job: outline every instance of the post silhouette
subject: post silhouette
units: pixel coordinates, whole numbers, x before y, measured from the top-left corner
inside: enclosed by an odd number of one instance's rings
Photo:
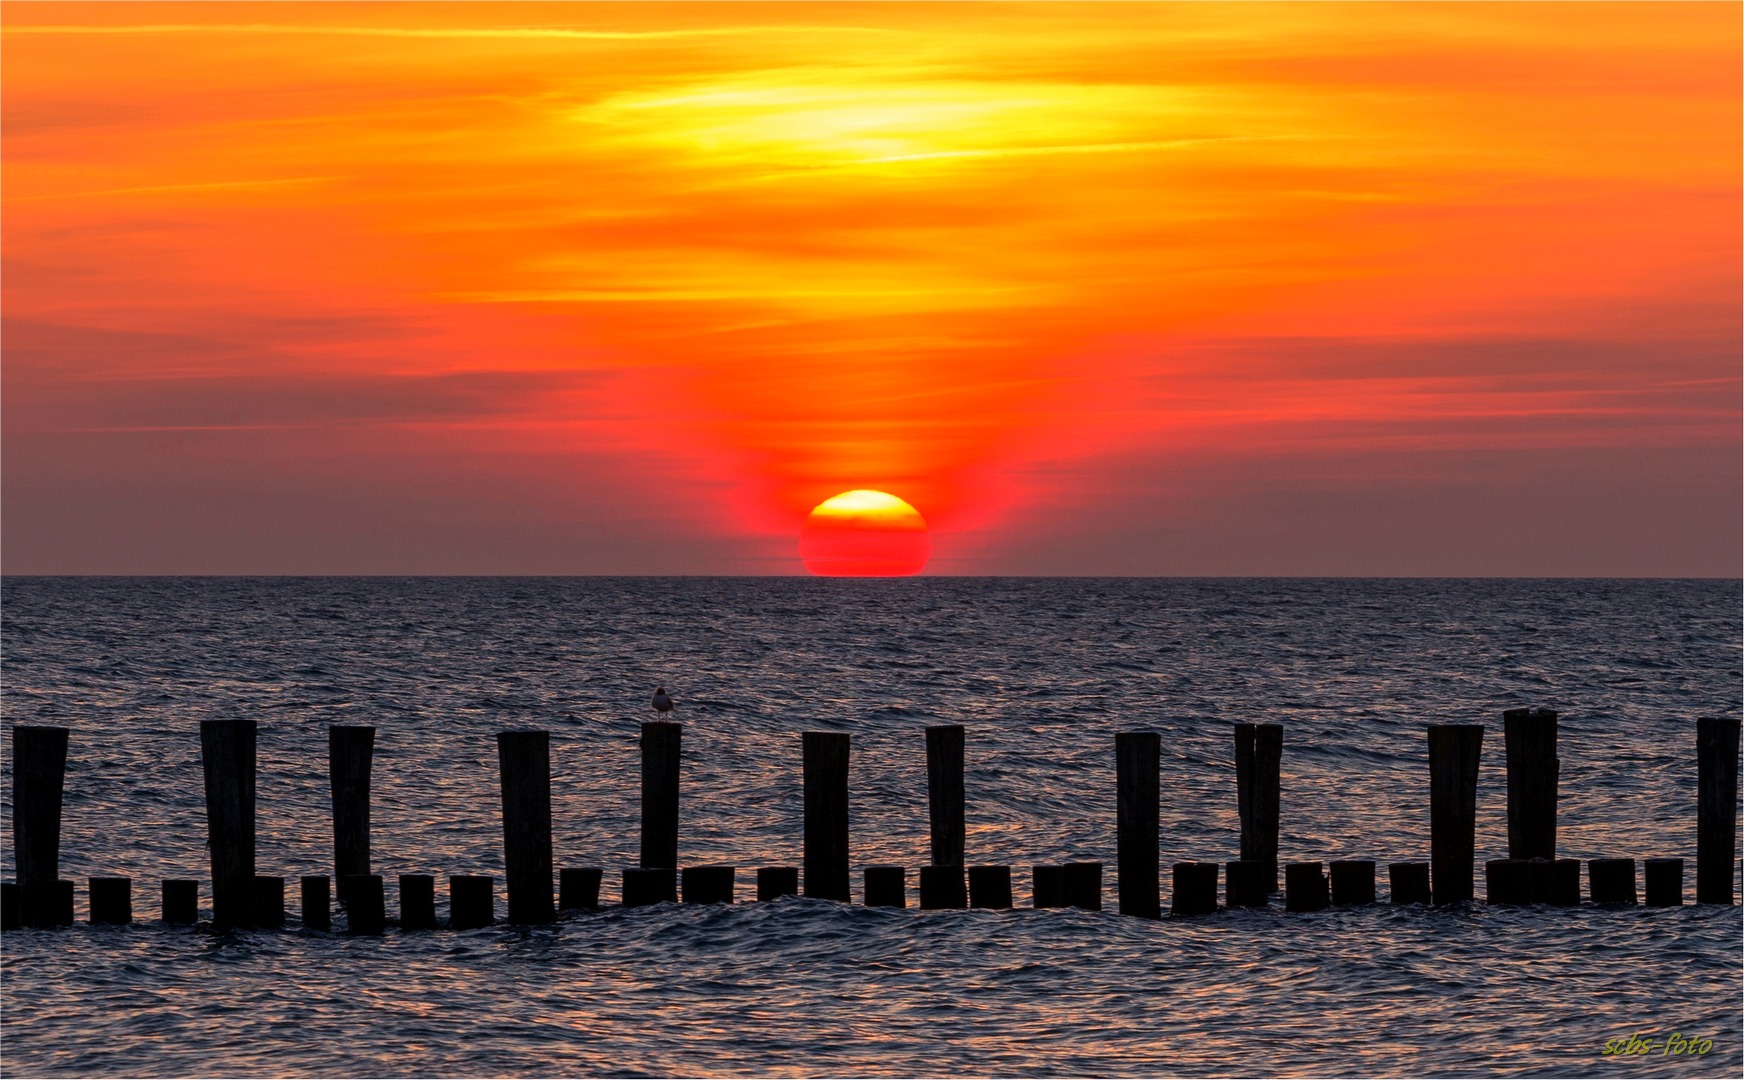
[[[212,879],[214,924],[223,927],[249,926],[253,924],[255,880],[256,723],[251,720],[210,720],[200,722]]]
[[[1173,893],[1170,913],[1175,916],[1190,916],[1214,913],[1217,908],[1217,889],[1219,864],[1214,862],[1177,862],[1172,867]]]
[[[549,923],[554,920],[552,833],[550,782],[549,732],[523,730],[501,732],[497,735],[502,794],[506,886],[508,895],[508,922],[515,924]]]
[[[968,906],[974,908],[1003,910],[1012,908],[1012,895],[1009,865],[976,865],[968,867]]]
[[[494,884],[491,876],[479,875],[453,875],[449,877],[450,889],[450,928],[456,930],[469,930],[492,925],[494,921]]]
[[[124,877],[90,877],[88,886],[89,922],[94,925],[126,925],[132,923],[131,888],[131,879]]]
[[[307,875],[300,878],[300,908],[302,924],[305,928],[325,931],[331,929],[331,901],[330,878],[326,875]]]
[[[804,889],[806,897],[850,902],[848,785],[850,736],[844,733],[810,731],[802,733],[804,809]]]
[[[791,866],[759,867],[756,872],[758,902],[772,901],[784,896],[799,895],[799,868]]]
[[[198,881],[191,879],[163,879],[161,887],[161,910],[163,922],[170,925],[195,925],[198,919]]]
[[[1277,724],[1236,723],[1234,727],[1239,814],[1241,825],[1241,861],[1265,863],[1264,881],[1267,894],[1277,891],[1277,861],[1280,803],[1280,781],[1282,726]]]
[[[400,911],[400,926],[402,930],[433,930],[437,928],[435,897],[435,879],[433,875],[415,874],[400,874],[398,880]]]
[[[27,909],[35,906],[22,899],[24,893],[33,891],[34,882],[58,882],[60,835],[69,729],[61,727],[12,725],[13,814],[14,852],[22,905]],[[51,925],[45,921],[31,919],[28,909],[22,920],[28,925]]]
[[[863,889],[864,907],[906,908],[906,872],[904,867],[893,865],[873,865],[865,867],[863,874]]]
[[[1433,903],[1439,905],[1470,901],[1474,894],[1474,878],[1476,788],[1484,727],[1480,725],[1430,725],[1427,730],[1431,777],[1431,858]]]
[[[676,869],[678,865],[678,836],[682,725],[676,722],[656,721],[643,723],[641,729],[642,799],[642,832],[640,862],[641,868],[661,868]]]
[[[373,748],[376,731],[375,727],[331,725],[329,729],[329,773],[334,842],[333,877],[341,882],[350,877],[371,874],[370,794]]]
[[[1335,906],[1372,905],[1376,900],[1375,874],[1376,866],[1374,860],[1338,860],[1330,863],[1330,903]]]
[[[600,867],[563,868],[559,872],[559,910],[597,910],[599,906],[599,892],[604,870]]]
[[[1680,858],[1648,858],[1644,863],[1645,904],[1652,907],[1679,906],[1683,905],[1683,876],[1684,860]]]
[[[1559,765],[1557,753],[1557,713],[1548,709],[1525,708],[1504,711],[1504,730],[1508,802],[1509,859],[1555,859]]]
[[[960,725],[929,726],[925,732],[927,759],[932,866],[963,866],[965,861],[965,786],[964,781],[965,729]]]
[[[1116,733],[1118,890],[1120,914],[1154,919],[1160,917],[1159,813],[1160,791],[1160,735],[1152,731],[1133,731]]]
[[[1697,722],[1698,789],[1696,899],[1698,904],[1732,904],[1735,862],[1740,738],[1740,718],[1700,718]]]
[[[1430,863],[1418,861],[1394,862],[1388,865],[1390,901],[1394,905],[1429,904],[1433,898],[1430,883]]]

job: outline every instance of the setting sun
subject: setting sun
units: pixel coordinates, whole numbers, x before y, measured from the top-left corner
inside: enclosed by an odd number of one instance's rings
[[[923,571],[930,554],[930,542],[924,518],[910,503],[881,491],[858,489],[836,495],[813,508],[800,535],[799,553],[809,573],[820,576],[908,576]]]

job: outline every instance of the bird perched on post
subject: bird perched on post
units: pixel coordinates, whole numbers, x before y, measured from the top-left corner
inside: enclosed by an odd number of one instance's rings
[[[652,700],[653,708],[663,717],[672,711],[674,706],[673,702],[663,687],[657,687]]]

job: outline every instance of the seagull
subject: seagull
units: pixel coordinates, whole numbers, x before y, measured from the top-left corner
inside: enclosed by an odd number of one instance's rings
[[[674,706],[672,701],[662,686],[657,688],[652,700],[653,707],[659,714],[664,715],[671,712]]]

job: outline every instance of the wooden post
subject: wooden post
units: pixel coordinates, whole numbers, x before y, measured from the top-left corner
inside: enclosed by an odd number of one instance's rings
[[[198,881],[191,879],[163,879],[161,889],[161,910],[163,922],[172,925],[195,925],[198,920]]]
[[[1533,863],[1528,859],[1511,859],[1490,860],[1485,863],[1486,887],[1486,902],[1493,905],[1524,905],[1531,902],[1531,876]]]
[[[382,875],[356,875],[344,881],[339,889],[346,897],[347,929],[350,934],[378,935],[384,932],[386,921]]]
[[[965,730],[961,725],[929,726],[925,731],[927,763],[932,866],[962,866],[965,862],[965,786],[964,782]]]
[[[1173,892],[1170,912],[1174,916],[1191,916],[1214,913],[1217,909],[1217,888],[1219,864],[1212,862],[1177,862],[1172,867]]]
[[[256,723],[252,720],[209,720],[200,722],[212,879],[214,924],[221,927],[249,926],[253,923],[255,859]]]
[[[1160,918],[1159,865],[1160,735],[1149,730],[1116,733],[1118,892],[1120,914],[1153,919]]]
[[[1408,861],[1388,864],[1390,901],[1394,905],[1429,904],[1432,899],[1430,884],[1430,863],[1417,861]]]
[[[265,928],[281,928],[285,922],[284,877],[257,875],[254,880],[253,901],[254,912],[253,925]]]
[[[1697,904],[1732,904],[1735,865],[1740,737],[1740,717],[1702,718],[1697,720],[1698,782],[1696,899]]]
[[[1268,907],[1273,877],[1273,865],[1263,860],[1239,860],[1227,863],[1225,870],[1225,905],[1229,908]]]
[[[1440,905],[1471,901],[1474,895],[1475,806],[1483,725],[1432,725],[1427,728],[1431,778],[1431,851],[1433,903]]]
[[[965,868],[959,865],[935,866],[930,864],[919,869],[920,910],[962,909],[968,907],[968,897],[965,882]]]
[[[35,881],[54,882],[59,880],[59,846],[69,729],[60,727],[12,725],[13,814],[14,853],[21,894]],[[23,918],[27,925],[49,925],[32,921],[28,913]]]
[[[334,840],[334,878],[343,884],[348,877],[371,874],[370,787],[375,727],[330,725],[329,730],[329,760],[330,792]]]
[[[450,887],[450,927],[454,930],[469,930],[492,925],[494,921],[494,899],[493,878],[485,875],[453,875],[449,877]]]
[[[23,925],[22,908],[22,896],[19,884],[15,882],[0,882],[0,931],[9,931],[21,929]]]
[[[508,920],[512,924],[546,924],[554,920],[552,834],[550,783],[549,732],[537,730],[504,731],[497,734],[501,778]]]
[[[1516,860],[1555,859],[1559,765],[1557,754],[1557,713],[1551,710],[1527,708],[1504,711],[1504,731],[1508,800],[1509,857]]]
[[[1277,891],[1277,857],[1280,807],[1281,724],[1234,724],[1239,812],[1241,825],[1241,860],[1267,864],[1265,882],[1267,894]]]
[[[1330,863],[1330,901],[1335,906],[1369,905],[1376,902],[1376,865],[1374,860],[1338,860]]]
[[[36,928],[45,928],[73,925],[74,918],[75,883],[67,879],[36,879],[19,883],[24,926]]]
[[[1102,874],[1103,864],[1099,862],[1072,862],[1063,865],[1063,881],[1066,906],[1095,911],[1102,911]]]
[[[906,908],[906,872],[904,867],[891,865],[873,865],[865,868],[863,875],[864,907]]]
[[[762,902],[772,901],[783,896],[798,895],[799,868],[791,866],[777,866],[757,869],[757,880],[758,900]]]
[[[1635,861],[1631,858],[1609,858],[1588,860],[1589,896],[1593,904],[1609,904],[1634,905],[1637,901],[1636,888]]]
[[[1327,881],[1320,862],[1292,862],[1285,867],[1285,911],[1298,912],[1311,912],[1326,909],[1328,901]]]
[[[623,869],[622,906],[627,908],[677,902],[677,873],[675,869],[662,867],[632,868],[627,867]]]
[[[979,865],[968,867],[968,906],[972,908],[1005,910],[1012,908],[1012,895],[1009,865]]]
[[[1529,861],[1529,875],[1530,899],[1532,903],[1542,903],[1554,906],[1578,906],[1580,902],[1580,859],[1543,860],[1536,859]]]
[[[1644,864],[1645,892],[1645,904],[1652,907],[1679,906],[1683,905],[1683,878],[1684,860],[1680,858],[1648,858]]]
[[[848,785],[850,736],[844,733],[810,731],[802,733],[804,812],[804,889],[807,897],[850,902]]]
[[[131,896],[131,879],[124,877],[90,877],[88,886],[89,922],[93,925],[129,925],[132,921]]]
[[[683,902],[687,904],[733,904],[736,868],[727,865],[683,867],[681,878]]]
[[[402,931],[435,930],[438,926],[435,901],[435,879],[433,875],[419,874],[400,874],[398,880],[398,887],[400,907],[400,927]]]
[[[1068,907],[1066,898],[1063,865],[1034,865],[1032,869],[1032,903],[1035,909]]]
[[[643,723],[641,731],[642,777],[642,831],[640,867],[677,869],[677,863],[682,725],[675,722],[655,721]]]
[[[603,875],[603,868],[597,867],[563,868],[559,873],[559,910],[597,910],[599,906],[599,891]]]
[[[326,875],[301,876],[300,884],[301,900],[300,908],[302,924],[305,928],[325,931],[331,928],[330,878]]]

